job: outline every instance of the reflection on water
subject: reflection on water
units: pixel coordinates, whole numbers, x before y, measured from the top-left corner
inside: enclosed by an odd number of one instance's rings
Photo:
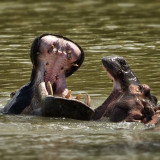
[[[1,139],[0,148],[1,157],[5,159],[10,159],[13,155],[17,159],[84,159],[127,159],[140,159],[138,158],[146,159],[159,158],[160,154],[159,153],[160,146],[159,141],[160,141],[159,128],[155,130],[146,130],[142,124],[134,123],[107,123],[106,121],[100,122],[87,122],[71,120],[63,119],[52,119],[35,117],[7,116],[2,116],[0,125],[1,125],[0,141]],[[8,133],[8,127],[10,128]]]
[[[134,72],[142,83],[147,83],[151,88],[151,92],[160,99],[160,76],[159,78],[160,66],[159,62],[160,56],[160,24],[159,20],[160,10],[160,4],[158,0],[149,1],[149,0],[144,1],[132,0],[127,1],[103,0],[94,1],[88,0],[82,1],[78,0],[64,1],[66,0],[56,1],[46,1],[18,0],[12,1],[8,0],[4,1],[0,1],[0,101],[0,109],[4,106],[9,98],[9,94],[27,82],[30,76],[32,65],[29,58],[30,45],[35,37],[42,33],[47,32],[62,34],[72,39],[79,44],[85,50],[85,60],[81,68],[73,75],[67,79],[67,84],[69,89],[73,90],[73,94],[81,93],[84,94],[87,92],[91,95],[93,108],[99,106],[109,94],[112,88],[112,83],[107,77],[101,66],[101,58],[104,56],[119,54],[125,58]],[[121,123],[117,124],[106,122],[86,122],[58,119],[52,119],[36,117],[6,116],[0,115],[0,155],[1,159],[97,159],[155,159],[159,159],[160,140],[159,127],[153,130],[146,129],[142,124],[130,123]]]

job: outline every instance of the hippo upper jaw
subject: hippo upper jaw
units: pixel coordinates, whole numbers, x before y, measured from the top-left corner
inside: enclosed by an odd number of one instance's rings
[[[37,115],[45,116],[50,117],[62,117],[80,120],[91,120],[94,114],[94,110],[91,109],[89,103],[89,99],[85,99],[87,100],[85,102],[81,102],[79,99],[79,97],[77,97],[74,99],[67,96],[70,96],[70,95],[66,94],[68,95],[65,97],[62,97],[64,98],[57,96],[56,97],[52,94],[48,94],[51,93],[53,93],[52,88],[53,87],[46,88],[45,82],[41,82],[36,89],[36,94],[35,92],[36,97],[33,97],[33,100],[30,106],[33,108],[30,112],[30,114]],[[25,112],[26,111],[22,112],[25,113]]]
[[[35,67],[37,72],[37,76],[36,83],[39,84],[39,82],[45,81],[46,87],[48,89],[47,83],[50,82],[55,95],[63,97],[67,93],[67,89],[65,80],[66,78],[66,74],[70,71],[68,70],[72,70],[72,67],[77,67],[78,69],[79,65],[75,63],[80,59],[82,55],[81,51],[76,44],[73,43],[62,38],[57,37],[52,35],[46,35],[39,40],[39,47],[37,53],[36,62],[37,60],[37,65]]]

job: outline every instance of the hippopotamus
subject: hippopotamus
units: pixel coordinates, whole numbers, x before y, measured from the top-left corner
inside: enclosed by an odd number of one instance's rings
[[[34,40],[31,46],[30,55],[31,61],[33,65],[30,81],[15,92],[11,93],[11,98],[4,108],[0,111],[4,114],[27,114],[47,116],[62,117],[78,119],[87,120],[91,117],[94,112],[88,105],[80,101],[79,95],[74,99],[72,98],[71,93],[67,88],[66,83],[66,78],[70,76],[80,67],[83,62],[84,58],[84,53],[82,49],[78,44],[67,38],[61,35],[53,34],[46,33],[39,36]]]
[[[95,109],[95,113],[93,116],[93,120],[98,120],[103,119],[107,117],[110,121],[115,122],[125,121],[128,122],[136,122],[149,123],[154,119],[154,124],[155,122],[157,117],[155,116],[157,109],[157,98],[153,95],[150,92],[150,88],[148,85],[144,84],[140,84],[139,80],[137,78],[133,73],[123,57],[119,56],[110,56],[102,58],[102,65],[108,76],[113,82],[113,89],[111,93],[107,99],[105,100],[103,104]]]
[[[93,110],[90,106],[90,98],[87,93],[85,103],[80,101],[80,94],[76,98],[72,98],[71,91],[67,89],[66,82],[66,78],[72,75],[81,65],[84,59],[84,53],[82,49],[78,44],[63,36],[54,34],[47,33],[39,36],[33,41],[30,52],[30,56],[33,66],[30,81],[15,92],[11,93],[11,97],[9,101],[1,111],[4,114],[24,114],[55,117],[63,117],[81,120],[100,120],[107,117],[110,121],[117,122],[123,121],[132,122],[155,123],[159,122],[157,109],[157,98],[151,94],[149,86],[145,84],[141,84],[137,78],[133,73],[123,57],[117,56],[110,56],[102,58],[102,64],[107,73],[108,77],[113,81],[113,88],[112,92],[102,105]]]

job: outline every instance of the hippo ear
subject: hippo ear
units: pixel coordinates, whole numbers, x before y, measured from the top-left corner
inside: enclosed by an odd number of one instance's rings
[[[73,43],[78,47],[81,52],[81,57],[80,55],[79,59],[74,63],[78,65],[76,66],[72,66],[68,71],[67,70],[65,74],[66,76],[67,77],[71,75],[80,67],[84,60],[84,53],[82,49],[78,44],[67,38],[63,36],[55,34],[46,33],[44,34],[43,34],[34,39],[34,40],[31,46],[30,55],[31,61],[34,67],[38,66],[37,65],[37,55],[38,55],[37,53],[39,52],[40,40],[41,38],[48,35],[52,35],[57,37],[59,38],[63,38],[65,40],[69,41]]]

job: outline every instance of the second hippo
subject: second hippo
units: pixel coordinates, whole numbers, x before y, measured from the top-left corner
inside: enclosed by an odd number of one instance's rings
[[[95,109],[95,113],[93,117],[94,120],[103,119],[104,117],[108,117],[110,121],[117,122],[123,121],[132,122],[140,122],[147,123],[152,120],[152,117],[156,114],[157,106],[157,98],[151,94],[150,93],[150,89],[148,85],[144,84],[140,84],[139,80],[137,78],[133,73],[123,57],[117,56],[110,56],[102,58],[102,62],[104,70],[106,71],[108,76],[113,82],[113,89],[110,95],[104,102],[102,105]]]

